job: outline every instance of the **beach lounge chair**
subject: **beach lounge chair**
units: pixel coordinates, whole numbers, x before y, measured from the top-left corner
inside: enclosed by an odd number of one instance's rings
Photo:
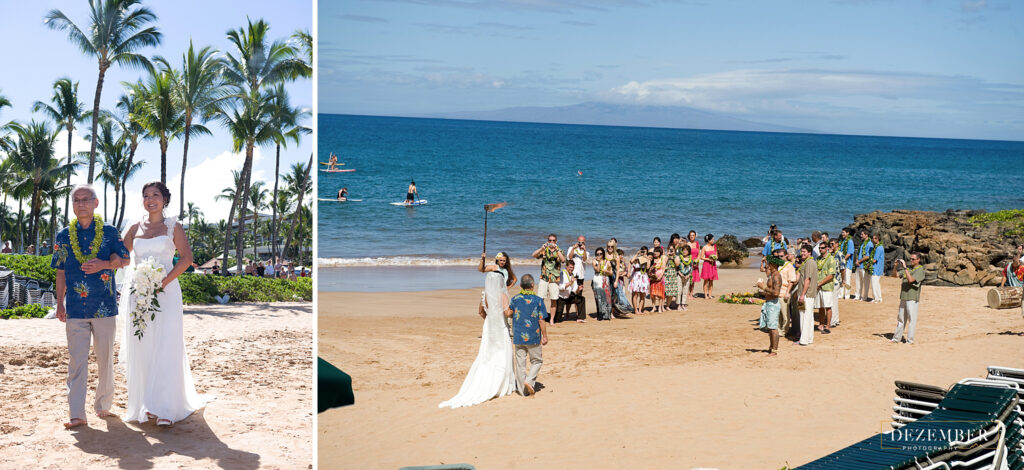
[[[903,381],[895,381],[896,386],[891,427],[898,429],[910,422],[915,421],[922,416],[932,412],[944,397],[947,391],[939,387]]]
[[[318,371],[317,375],[318,387],[318,414],[332,408],[350,405],[354,403],[354,395],[351,383],[351,377],[347,374],[323,359],[318,357]]]
[[[40,303],[43,307],[50,308],[55,308],[56,304],[54,291],[50,290],[46,290],[42,292]]]
[[[1020,456],[1010,451],[1019,447],[1018,387],[1014,384],[983,379],[965,379],[948,390],[932,412],[924,415],[898,429],[874,436],[804,465],[800,469],[886,469],[1021,468],[1012,466],[1012,462],[1021,463]]]

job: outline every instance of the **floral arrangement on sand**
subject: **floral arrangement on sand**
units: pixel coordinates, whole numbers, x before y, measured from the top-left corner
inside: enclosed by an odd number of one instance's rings
[[[765,301],[762,293],[744,292],[735,292],[719,296],[718,302],[723,303],[734,304],[757,305],[762,305]]]

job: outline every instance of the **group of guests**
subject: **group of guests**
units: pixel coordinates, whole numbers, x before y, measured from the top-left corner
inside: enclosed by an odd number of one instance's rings
[[[31,255],[48,256],[52,254],[52,250],[47,241],[43,240],[39,246],[38,253],[35,245],[31,244],[26,248],[24,254]],[[0,254],[14,254],[14,251],[11,245],[11,241],[5,241],[2,248],[0,248]]]
[[[718,251],[714,235],[705,235],[703,247],[698,241],[696,232],[691,230],[685,240],[677,233],[670,236],[668,244],[663,246],[660,237],[654,237],[651,247],[643,246],[629,258],[613,236],[605,245],[595,248],[592,253],[588,250],[585,236],[578,236],[577,242],[562,250],[555,234],[549,234],[546,242],[532,253],[532,257],[541,260],[541,273],[536,295],[550,303],[550,311],[554,313],[550,320],[552,324],[566,319],[571,309],[575,309],[574,320],[585,323],[587,315],[586,302],[583,292],[585,268],[589,264],[593,270],[592,289],[594,293],[597,320],[610,320],[616,316],[646,313],[648,298],[652,312],[686,309],[689,300],[694,298],[693,292],[697,282],[703,282],[704,298],[712,298],[714,281],[718,279]]]
[[[775,356],[779,346],[780,331],[797,345],[808,346],[813,343],[815,328],[815,308],[821,320],[816,330],[822,334],[831,334],[831,329],[839,326],[839,299],[851,299],[882,303],[880,278],[885,272],[885,249],[879,234],[861,230],[858,239],[853,238],[854,229],[843,228],[838,239],[830,239],[827,233],[814,231],[809,239],[798,238],[794,250],[790,248],[781,231],[774,224],[769,231],[762,254],[761,270],[769,277],[754,284],[762,290],[766,300],[762,308],[758,326],[769,333],[769,356]],[[897,343],[903,340],[905,330],[907,344],[913,344],[916,327],[920,289],[925,277],[921,253],[909,253],[909,260],[896,260],[893,267],[896,275],[902,279],[896,331],[890,340]]]
[[[248,276],[252,276],[276,279],[285,279],[293,281],[300,277],[308,277],[312,273],[306,268],[297,268],[286,265],[280,262],[275,263],[271,261],[262,261],[256,262],[250,261],[245,264],[243,274]],[[221,275],[222,273],[219,264],[215,264],[212,269],[212,275]]]

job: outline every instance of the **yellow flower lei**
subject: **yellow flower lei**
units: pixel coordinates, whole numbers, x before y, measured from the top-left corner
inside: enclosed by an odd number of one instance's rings
[[[93,222],[95,229],[95,234],[92,242],[89,247],[90,251],[90,255],[83,255],[80,247],[77,228],[78,222],[77,218],[73,220],[69,228],[70,241],[75,258],[82,264],[97,257],[102,240],[103,234],[103,223],[102,218],[98,215],[93,215]]]

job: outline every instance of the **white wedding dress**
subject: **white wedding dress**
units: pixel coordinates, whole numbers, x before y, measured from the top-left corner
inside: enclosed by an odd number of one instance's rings
[[[124,369],[127,383],[127,393],[125,421],[147,422],[147,413],[172,422],[181,421],[213,399],[209,396],[200,395],[196,392],[185,347],[183,328],[183,303],[180,285],[176,278],[157,297],[159,307],[154,320],[148,321],[141,339],[134,335],[129,304],[133,304],[133,296],[130,291],[134,268],[138,261],[151,257],[168,272],[173,268],[173,256],[176,250],[173,240],[176,219],[165,218],[166,234],[147,239],[135,238],[131,254],[131,263],[125,272],[118,312],[124,323],[119,362]],[[137,236],[142,234],[141,226]]]
[[[489,272],[485,278],[486,317],[483,324],[480,349],[457,395],[449,400],[439,404],[439,407],[456,408],[470,406],[484,402],[492,398],[511,394],[517,390],[516,378],[513,367],[513,347],[508,327],[505,321],[504,311],[508,304],[506,287],[503,275],[498,272]]]

